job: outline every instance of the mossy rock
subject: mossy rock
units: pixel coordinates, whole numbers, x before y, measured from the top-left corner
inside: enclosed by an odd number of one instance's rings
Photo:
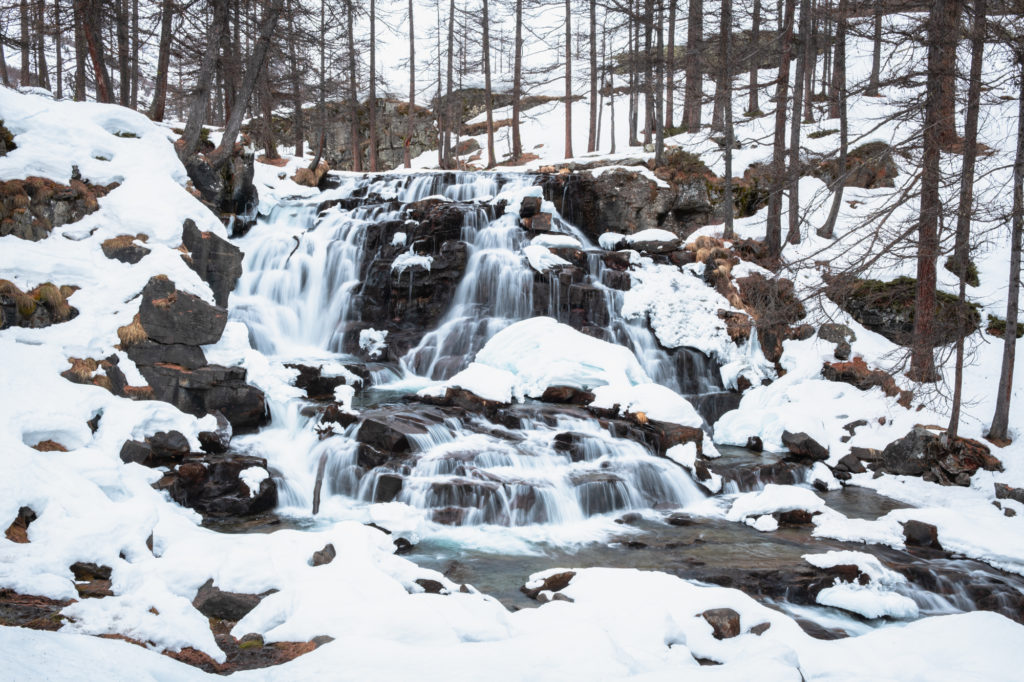
[[[0,118],[0,156],[4,156],[9,152],[17,148],[17,146],[14,141],[14,135],[6,128],[4,121]]]
[[[976,287],[980,285],[979,275],[976,264],[972,260],[968,260],[966,271],[966,283],[972,287]],[[943,265],[946,270],[959,277],[959,270],[954,256],[948,257]]]
[[[907,346],[912,342],[916,307],[916,279],[909,277],[900,277],[890,281],[844,277],[836,277],[829,282],[826,292],[827,296],[865,327],[880,334],[894,343]],[[937,290],[933,345],[946,345],[956,341],[958,333],[958,319],[961,305],[957,297]],[[966,302],[962,308],[965,314],[966,334],[971,334],[979,328],[981,319],[978,303]]]
[[[997,316],[988,314],[988,323],[986,328],[986,332],[991,335],[1001,338],[1005,338],[1006,328],[1006,320]],[[1016,323],[1016,335],[1017,339],[1024,337],[1024,324]]]
[[[839,133],[839,130],[833,129],[827,129],[825,130],[815,131],[808,134],[809,139],[818,139],[826,137],[835,134]]]

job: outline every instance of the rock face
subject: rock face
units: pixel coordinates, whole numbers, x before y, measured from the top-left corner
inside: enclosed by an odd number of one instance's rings
[[[213,290],[215,301],[218,306],[227,307],[229,294],[234,288],[242,272],[242,264],[243,254],[239,248],[214,234],[200,231],[192,220],[188,219],[184,223],[182,236],[183,244],[190,252],[189,256],[182,256],[185,261]]]
[[[246,369],[239,367],[226,367],[208,364],[200,346],[217,342],[227,321],[227,310],[208,304],[197,297],[177,290],[173,282],[164,277],[154,277],[143,290],[139,316],[133,324],[118,330],[122,346],[152,388],[153,397],[173,404],[184,412],[200,416],[216,411],[222,415],[236,432],[251,431],[268,422],[263,392],[246,384]]]
[[[943,442],[945,437],[922,426],[917,426],[902,438],[889,444],[882,452],[880,459],[870,465],[877,471],[900,475],[921,476],[925,479],[945,485],[969,485],[971,476],[979,469],[1002,472],[1002,466],[998,459],[992,456],[985,445],[971,439],[959,438],[949,443]]]
[[[908,277],[901,277],[888,282],[875,280],[837,277],[828,282],[825,294],[861,324],[900,345],[910,345],[912,337],[914,322],[916,280]],[[937,292],[934,345],[944,345],[956,342],[958,314],[961,307],[956,297],[942,292]],[[968,303],[963,310],[966,334],[971,334],[980,326],[980,315],[976,306]]]
[[[51,180],[33,176],[24,179],[0,182],[0,237],[11,235],[31,241],[37,241],[47,237],[53,228],[75,222],[98,209],[97,199],[104,196],[117,187],[117,182],[106,186],[94,185],[77,177],[77,170],[69,185],[62,185]]]
[[[605,232],[621,232],[629,234],[652,228],[665,229],[685,237],[694,229],[709,222],[713,209],[706,177],[695,174],[687,180],[669,183],[669,187],[660,187],[655,181],[636,171],[617,169],[597,175],[587,172],[546,176],[542,181],[546,198],[554,203],[560,214],[577,226],[594,241]]]
[[[186,160],[184,164],[189,177],[203,202],[225,221],[234,220],[234,231],[240,234],[247,230],[255,220],[255,210],[258,203],[258,193],[253,183],[254,169],[254,157],[252,153],[240,153],[236,150],[220,169],[213,169],[204,157],[196,155]]]
[[[66,301],[71,296],[77,288],[68,286],[58,287],[51,283],[42,284],[27,292],[22,291],[10,281],[0,279],[0,329],[17,326],[31,328],[40,328],[67,321],[77,316],[79,312]]]

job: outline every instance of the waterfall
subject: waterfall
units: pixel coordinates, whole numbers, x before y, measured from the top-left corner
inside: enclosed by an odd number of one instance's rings
[[[446,172],[381,176],[343,176],[340,186],[314,197],[282,201],[237,243],[245,250],[244,271],[232,299],[231,318],[248,326],[251,345],[278,366],[290,362],[364,365],[372,385],[358,402],[385,423],[407,424],[408,451],[386,452],[357,441],[361,421],[322,440],[314,430],[317,419],[303,398],[268,396],[274,422],[261,435],[243,443],[267,457],[280,483],[281,507],[301,515],[310,511],[319,462],[323,461],[323,512],[380,502],[398,502],[420,510],[432,522],[463,525],[494,524],[510,526],[569,523],[594,516],[655,507],[681,507],[704,496],[689,474],[670,461],[653,456],[643,444],[613,436],[582,411],[542,414],[526,409],[513,412],[516,424],[494,424],[480,416],[458,411],[437,415],[421,404],[396,402],[404,386],[448,378],[466,366],[491,336],[516,321],[543,314],[571,324],[582,305],[590,319],[589,332],[632,349],[650,378],[688,396],[723,391],[714,364],[697,351],[667,351],[660,347],[645,323],[621,319],[622,292],[608,285],[611,275],[601,254],[578,229],[554,213],[550,230],[577,239],[585,256],[573,274],[535,274],[521,253],[531,238],[514,212],[504,213],[505,202],[533,192],[535,177],[524,174]],[[465,267],[442,314],[430,328],[423,329],[398,362],[365,364],[341,351],[352,346],[351,334],[370,325],[385,328],[392,320],[366,319],[365,303],[378,294],[366,279],[383,268],[400,248],[409,250],[386,284],[409,306],[431,260],[416,248],[439,249],[438,239],[406,239],[404,229],[417,230],[409,214],[426,206],[457,210],[461,225],[455,233],[465,245]],[[545,295],[535,295],[536,282],[547,282]]]

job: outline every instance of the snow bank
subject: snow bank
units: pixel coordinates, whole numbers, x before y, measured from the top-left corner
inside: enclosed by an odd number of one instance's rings
[[[568,261],[552,253],[546,246],[535,244],[524,246],[522,250],[532,268],[539,273],[544,273],[554,267],[565,265],[571,265]]]
[[[769,483],[760,491],[741,494],[733,502],[726,516],[730,521],[740,521],[748,517],[797,510],[805,510],[811,512],[819,512],[825,509],[825,502],[810,489],[789,485],[782,485]]]

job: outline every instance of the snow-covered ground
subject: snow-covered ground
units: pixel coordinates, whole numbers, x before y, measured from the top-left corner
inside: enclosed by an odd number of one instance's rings
[[[179,257],[180,229],[186,217],[222,236],[225,228],[185,189],[186,176],[171,147],[169,130],[116,106],[62,102],[1,89],[0,114],[20,147],[0,160],[0,180],[40,175],[66,184],[75,165],[89,180],[122,184],[100,202],[100,210],[38,242],[0,238],[0,274],[25,290],[46,281],[82,287],[70,299],[80,316],[45,329],[5,329],[0,335],[0,527],[6,528],[24,505],[39,512],[26,545],[0,539],[0,588],[58,599],[77,597],[69,564],[83,560],[111,566],[114,597],[76,602],[63,611],[71,620],[57,633],[0,627],[0,679],[201,680],[209,675],[156,653],[190,646],[223,661],[206,619],[190,603],[197,589],[210,578],[224,590],[254,593],[277,589],[237,625],[233,634],[260,633],[268,643],[331,636],[335,640],[280,668],[237,674],[241,679],[477,679],[483,672],[496,679],[799,679],[1015,679],[1024,663],[1024,627],[996,614],[982,612],[893,622],[868,634],[837,641],[815,641],[788,616],[765,607],[737,590],[697,585],[663,573],[609,569],[579,569],[559,600],[513,614],[490,598],[394,554],[390,538],[374,528],[344,521],[317,530],[230,536],[199,527],[200,517],[150,487],[160,472],[122,463],[117,453],[125,440],[176,428],[198,449],[197,433],[214,425],[159,402],[134,402],[60,378],[69,357],[104,357],[116,352],[117,328],[131,321],[135,298],[152,275],[167,274],[179,288],[212,302],[212,291]],[[872,520],[846,518],[806,487],[784,486],[708,500],[702,511],[774,533],[772,511],[816,510],[814,535],[902,547],[901,521],[914,519],[934,524],[945,549],[1024,575],[1023,504],[1000,501],[1018,514],[1011,518],[992,505],[995,481],[1024,488],[1024,432],[1016,418],[1013,445],[994,451],[1006,466],[1003,473],[978,472],[969,487],[943,487],[910,477],[855,475],[850,481],[913,505]],[[829,448],[831,465],[855,446],[880,448],[919,423],[945,423],[946,404],[939,396],[903,409],[890,397],[823,380],[819,371],[834,347],[816,338],[785,343],[782,378],[747,391],[740,406],[717,423],[715,442],[740,444],[757,434],[769,449],[779,449],[782,430],[807,432]],[[588,371],[616,390],[608,399],[652,415],[673,405],[652,391],[635,358],[583,343],[552,321],[533,320],[506,329],[454,383],[490,399],[510,400]],[[772,371],[728,344],[718,321],[703,314],[721,302],[693,286],[691,272],[641,262],[623,314],[648,317],[663,344],[698,346],[747,372]],[[801,244],[787,247],[784,257],[801,292],[816,289],[821,272],[796,266],[806,260],[842,263],[862,233],[858,219],[884,203],[908,176],[902,172],[895,190],[848,190],[834,243],[812,236],[827,209],[821,181],[804,179],[800,194],[823,205],[809,214]],[[815,567],[855,564],[875,581],[870,587],[835,586],[818,601],[862,614],[912,618],[912,608],[891,589],[899,579],[865,556],[807,555]],[[966,378],[965,436],[981,438],[991,414],[1001,346],[978,333]],[[1012,101],[986,100],[982,136],[995,151],[977,193],[991,202],[1009,193],[1006,160],[1014,147]],[[995,230],[975,257],[982,284],[968,292],[988,313],[1005,312],[1006,234]],[[284,396],[288,380],[249,346],[244,327],[230,324],[224,340],[209,352],[211,359],[243,362],[260,388]],[[852,350],[874,366],[892,368],[899,349],[825,301],[807,301],[812,317],[846,323],[858,334]],[[523,132],[527,150],[541,150],[537,165],[561,160],[561,105],[546,105],[528,113]],[[874,126],[889,106],[884,98],[851,100],[853,138],[896,140],[902,132],[896,125]],[[281,198],[314,193],[287,180],[300,160],[282,168],[256,164],[263,213]],[[151,255],[130,268],[102,256],[101,241],[126,232],[147,234]],[[742,123],[737,138],[748,141],[733,163],[739,169],[767,157],[767,118]],[[701,612],[730,607],[740,614],[741,636],[717,641]],[[702,152],[713,170],[722,166],[707,135],[683,135],[669,141]],[[866,43],[855,41],[850,50],[850,77],[861,78],[870,59]],[[763,213],[736,222],[740,235],[761,237],[765,228]],[[882,258],[870,273],[884,279],[906,272],[904,263]],[[309,556],[331,542],[339,557],[325,566],[309,566]],[[860,417],[870,422],[846,443],[842,425]],[[440,581],[449,594],[424,594],[416,579]],[[119,365],[133,384],[142,383],[138,371],[122,352]],[[119,634],[147,643],[148,648],[84,635]],[[1024,370],[1018,362],[1014,406],[1024,405]],[[70,452],[38,452],[30,446],[51,438]],[[829,151],[834,138],[805,141],[808,148]],[[693,416],[677,405],[670,418],[686,424]],[[953,291],[954,277],[940,268],[940,287]],[[1003,69],[1006,63],[993,54],[986,68]],[[675,458],[692,466],[693,453],[676,451]],[[585,121],[586,104],[577,103],[574,118]],[[624,99],[615,119],[625,132]],[[102,414],[95,434],[86,421]],[[716,234],[721,227],[707,226],[697,234]],[[908,204],[892,220],[913,214]],[[525,362],[542,354],[553,362]],[[769,622],[763,635],[748,631]]]

